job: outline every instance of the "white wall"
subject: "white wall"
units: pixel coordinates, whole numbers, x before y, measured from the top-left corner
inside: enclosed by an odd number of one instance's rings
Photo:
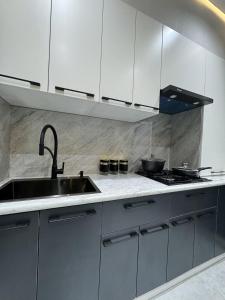
[[[164,24],[168,26],[199,44],[219,56],[225,58],[225,23],[223,22],[205,7],[199,4],[197,0],[122,0],[128,3]]]

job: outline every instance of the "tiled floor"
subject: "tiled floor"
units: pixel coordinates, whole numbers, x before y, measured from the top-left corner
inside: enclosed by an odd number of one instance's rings
[[[153,297],[147,296],[140,299],[143,300],[148,300],[152,299],[161,300],[217,300],[225,300],[225,260],[224,260],[197,274],[183,282],[179,285],[169,290],[165,293],[160,296]]]

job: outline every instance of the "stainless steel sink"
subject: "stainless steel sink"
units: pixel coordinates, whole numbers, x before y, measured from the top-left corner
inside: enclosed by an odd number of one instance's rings
[[[9,201],[13,201],[18,200],[48,197],[55,196],[70,195],[83,194],[96,193],[100,193],[100,191],[90,178],[86,176],[82,177],[74,177],[51,179],[33,179],[13,180],[4,186],[0,190],[0,202]]]

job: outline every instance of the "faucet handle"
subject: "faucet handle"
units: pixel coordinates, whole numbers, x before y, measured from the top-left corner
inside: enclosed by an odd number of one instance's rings
[[[62,168],[57,170],[59,171],[56,173],[60,174],[64,174],[64,169],[65,163],[63,161]]]

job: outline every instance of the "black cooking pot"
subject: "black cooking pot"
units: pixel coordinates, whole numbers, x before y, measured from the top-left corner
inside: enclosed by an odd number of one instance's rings
[[[166,161],[161,159],[143,159],[142,162],[142,167],[144,171],[155,173],[158,173],[162,171],[164,167]]]
[[[183,176],[196,177],[200,177],[200,172],[204,170],[212,169],[212,167],[204,167],[196,169],[192,169],[185,167],[177,167],[179,168],[174,168],[172,169],[175,174]]]

